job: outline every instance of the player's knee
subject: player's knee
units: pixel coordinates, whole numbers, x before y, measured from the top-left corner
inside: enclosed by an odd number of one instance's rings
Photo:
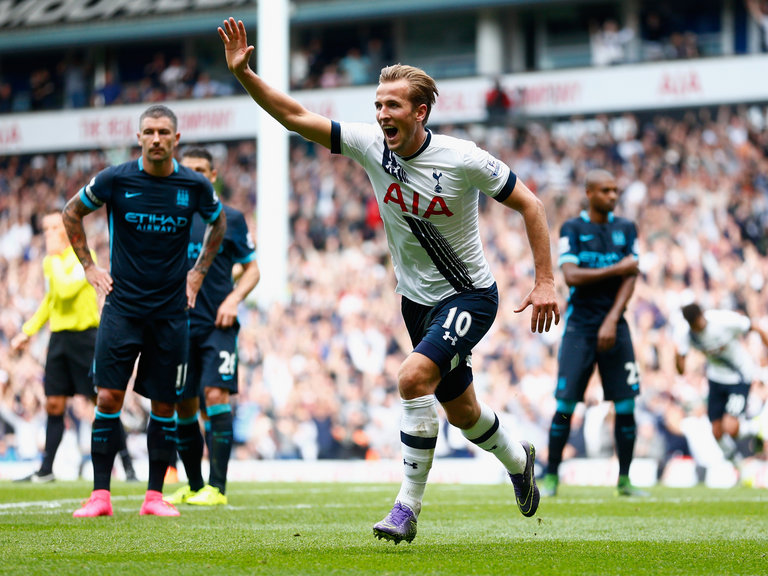
[[[410,356],[401,366],[398,373],[398,387],[402,398],[415,398],[432,394],[435,390],[440,380],[439,368],[431,361],[423,357],[418,357]]]
[[[192,399],[187,399],[183,400],[176,405],[176,412],[179,419],[189,419],[195,416],[199,409],[199,403],[196,398]]]
[[[230,397],[229,391],[218,387],[205,387],[205,397],[206,405],[210,406],[229,403]]]
[[[398,387],[402,398],[415,398],[428,395],[432,393],[428,385],[428,381],[418,371],[410,370],[400,370],[398,377]]]
[[[113,390],[104,388],[100,388],[98,393],[97,400],[97,407],[101,413],[112,414],[119,412],[122,408],[124,396],[124,393],[118,390]]]
[[[173,418],[175,415],[175,404],[169,403],[164,402],[152,401],[151,406],[151,413],[156,416],[160,418]]]
[[[51,396],[46,398],[46,413],[50,416],[59,416],[64,414],[66,407],[66,397],[62,396]]]

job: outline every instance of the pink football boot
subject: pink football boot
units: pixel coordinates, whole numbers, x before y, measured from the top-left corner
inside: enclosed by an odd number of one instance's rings
[[[140,511],[140,515],[173,516],[180,516],[179,512],[174,505],[164,500],[160,491],[148,490],[146,493],[145,498]]]
[[[108,490],[101,489],[93,491],[89,499],[84,503],[82,507],[73,513],[73,517],[78,518],[104,516],[113,516],[113,511],[111,501],[111,496]]]

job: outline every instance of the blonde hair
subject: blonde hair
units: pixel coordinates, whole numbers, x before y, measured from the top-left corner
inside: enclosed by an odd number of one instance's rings
[[[382,69],[379,78],[379,83],[392,82],[403,79],[409,83],[409,96],[411,103],[418,107],[423,103],[427,108],[427,112],[424,119],[423,124],[426,125],[433,106],[439,93],[435,81],[425,72],[419,68],[407,65],[395,64]]]

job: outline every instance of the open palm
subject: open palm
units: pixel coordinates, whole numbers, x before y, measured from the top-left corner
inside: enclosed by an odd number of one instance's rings
[[[219,27],[218,32],[221,38],[225,48],[225,55],[228,67],[231,72],[236,75],[244,71],[248,66],[249,59],[254,49],[253,45],[248,45],[245,27],[241,19],[236,22],[234,18],[230,18],[224,21],[224,27]]]

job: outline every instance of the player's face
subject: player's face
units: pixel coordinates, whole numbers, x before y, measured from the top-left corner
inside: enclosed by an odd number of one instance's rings
[[[176,133],[171,119],[167,117],[161,117],[155,118],[149,117],[145,117],[142,122],[138,136],[139,143],[142,149],[142,156],[146,162],[162,164],[171,160],[173,156],[174,150],[179,140],[180,134]]]
[[[605,177],[594,182],[590,185],[587,191],[587,195],[591,209],[599,213],[606,214],[614,210],[616,206],[619,195],[616,182],[613,178]]]
[[[409,97],[409,85],[407,80],[402,79],[396,81],[379,84],[376,93],[375,105],[376,111],[376,119],[383,131],[388,148],[401,156],[408,156],[417,152],[424,140],[425,133],[422,123],[426,114],[426,105],[414,106]]]
[[[42,222],[46,251],[49,254],[58,254],[62,252],[68,247],[69,243],[61,214],[55,213],[44,216]]]
[[[696,333],[700,333],[706,328],[707,322],[705,317],[702,315],[697,317],[691,325],[691,330]]]
[[[210,162],[206,158],[190,157],[182,157],[182,165],[183,165],[203,175],[213,184],[216,180],[217,171],[211,168]]]

